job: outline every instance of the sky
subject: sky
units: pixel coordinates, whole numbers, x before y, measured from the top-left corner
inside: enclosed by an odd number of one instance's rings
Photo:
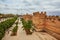
[[[60,0],[0,0],[0,13],[7,13],[20,14],[26,14],[27,13],[32,14],[33,12],[37,12],[37,11],[41,12],[42,11],[46,11],[47,13],[47,15],[60,15]]]

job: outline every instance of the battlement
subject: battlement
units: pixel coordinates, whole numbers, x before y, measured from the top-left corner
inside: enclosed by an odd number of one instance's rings
[[[28,14],[23,15],[23,18],[26,19],[33,19],[33,17],[40,19],[50,20],[51,21],[56,21],[54,20],[59,21],[60,17],[60,16],[53,16],[55,15],[51,16],[47,16],[46,13],[47,12],[33,12],[33,15],[26,13]]]
[[[33,12],[33,15],[46,15],[46,12]]]

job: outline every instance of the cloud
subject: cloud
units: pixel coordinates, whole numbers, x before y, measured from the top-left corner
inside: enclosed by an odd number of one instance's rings
[[[37,11],[47,11],[47,13],[51,15],[51,14],[55,14],[55,12],[59,14],[60,12],[59,13],[60,9],[60,0],[0,0],[0,12],[6,13],[10,13],[8,12],[13,13],[17,13],[18,12],[20,14],[21,13],[25,14],[26,13],[31,13]],[[16,10],[20,10],[18,11]],[[7,12],[7,10],[8,10],[8,11]],[[57,14],[56,13],[56,15],[57,15]]]

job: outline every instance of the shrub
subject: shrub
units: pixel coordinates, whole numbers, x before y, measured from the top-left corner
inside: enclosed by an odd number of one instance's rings
[[[12,32],[17,32],[18,27],[18,23],[17,23]]]
[[[18,22],[16,22],[16,26],[13,28],[11,36],[15,36],[17,33],[18,26]]]
[[[0,40],[1,40],[4,35],[6,30],[11,27],[17,18],[18,17],[13,17],[15,18],[9,19],[0,23]]]
[[[32,21],[31,20],[25,21],[24,19],[20,20],[22,21],[23,27],[25,29],[29,29],[29,31],[32,27]]]
[[[32,27],[32,21],[31,20],[25,21],[24,19],[20,20],[22,21],[23,27],[26,32],[26,34],[32,34],[30,30]]]

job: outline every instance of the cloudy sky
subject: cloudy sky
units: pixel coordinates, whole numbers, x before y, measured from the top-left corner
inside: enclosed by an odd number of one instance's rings
[[[8,13],[19,14],[23,14],[28,13],[32,14],[32,12],[33,12],[40,11],[38,12],[42,11],[46,11],[48,15],[60,15],[60,0],[0,0],[0,13]]]

